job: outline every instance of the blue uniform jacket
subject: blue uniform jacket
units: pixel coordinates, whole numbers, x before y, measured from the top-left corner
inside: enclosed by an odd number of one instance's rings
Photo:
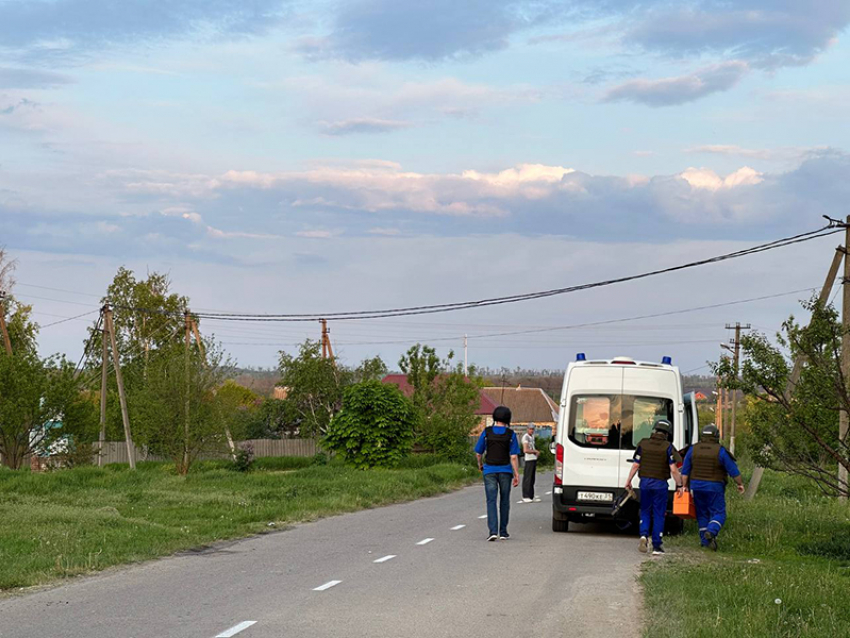
[[[719,459],[725,470],[730,477],[734,478],[740,475],[740,470],[732,457],[722,445],[719,454]],[[720,481],[713,481],[693,480],[689,482],[691,490],[710,491],[722,492],[725,491],[725,483]],[[690,476],[692,468],[692,454],[693,448],[690,448],[686,456],[681,471],[682,475]]]

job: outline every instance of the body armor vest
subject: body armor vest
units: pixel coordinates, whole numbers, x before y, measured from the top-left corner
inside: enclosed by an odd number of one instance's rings
[[[715,482],[725,482],[727,477],[726,471],[719,458],[721,446],[718,442],[710,441],[701,441],[693,446],[692,459],[692,467],[690,479],[697,480]]]
[[[485,461],[488,465],[507,465],[511,463],[510,454],[510,450],[513,434],[511,428],[506,428],[504,434],[498,434],[494,432],[493,427],[487,427],[485,430],[486,450]]]
[[[668,459],[668,451],[670,444],[665,435],[657,433],[653,433],[650,438],[644,439],[639,444],[642,452],[640,461],[639,474],[640,478],[653,478],[668,481],[671,475]]]

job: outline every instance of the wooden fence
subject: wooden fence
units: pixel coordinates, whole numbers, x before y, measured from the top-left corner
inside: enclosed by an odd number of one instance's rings
[[[255,457],[273,457],[290,456],[311,457],[317,453],[316,441],[303,439],[257,439],[242,441],[239,445],[252,444]],[[117,463],[129,463],[126,442],[113,442],[104,443],[103,454],[104,464]],[[140,446],[135,446],[136,456],[136,461],[145,461],[166,460],[161,457],[148,453],[146,449]],[[204,454],[199,458],[205,459],[227,458],[230,454],[226,451],[220,453]],[[97,443],[93,446],[96,463]]]

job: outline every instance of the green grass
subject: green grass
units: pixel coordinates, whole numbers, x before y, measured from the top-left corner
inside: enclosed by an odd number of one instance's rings
[[[334,462],[327,465],[310,465],[310,458],[258,458],[253,472],[243,474],[228,470],[226,461],[199,462],[188,476],[178,477],[170,463],[139,463],[136,473],[126,466],[84,467],[40,474],[0,469],[0,591],[48,583],[56,579],[166,555],[220,541],[280,528],[286,524],[443,493],[467,484],[479,478],[474,467],[445,463],[431,457],[410,459],[398,469],[358,471]]]
[[[729,517],[720,538],[720,550],[717,554],[698,548],[697,525],[688,521],[683,536],[667,539],[668,554],[663,561],[654,560],[647,563],[642,577],[646,607],[645,636],[653,638],[689,638],[723,636],[738,638],[830,638],[850,635],[850,611],[846,593],[850,584],[850,506],[835,499],[824,497],[810,484],[798,478],[766,471],[759,493],[754,501],[748,503],[733,490],[727,490]]]

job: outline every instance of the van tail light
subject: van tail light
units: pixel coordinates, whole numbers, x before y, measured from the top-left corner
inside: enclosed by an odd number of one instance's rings
[[[563,445],[557,443],[556,447],[555,470],[554,481],[555,485],[562,485],[563,473],[564,451]]]

